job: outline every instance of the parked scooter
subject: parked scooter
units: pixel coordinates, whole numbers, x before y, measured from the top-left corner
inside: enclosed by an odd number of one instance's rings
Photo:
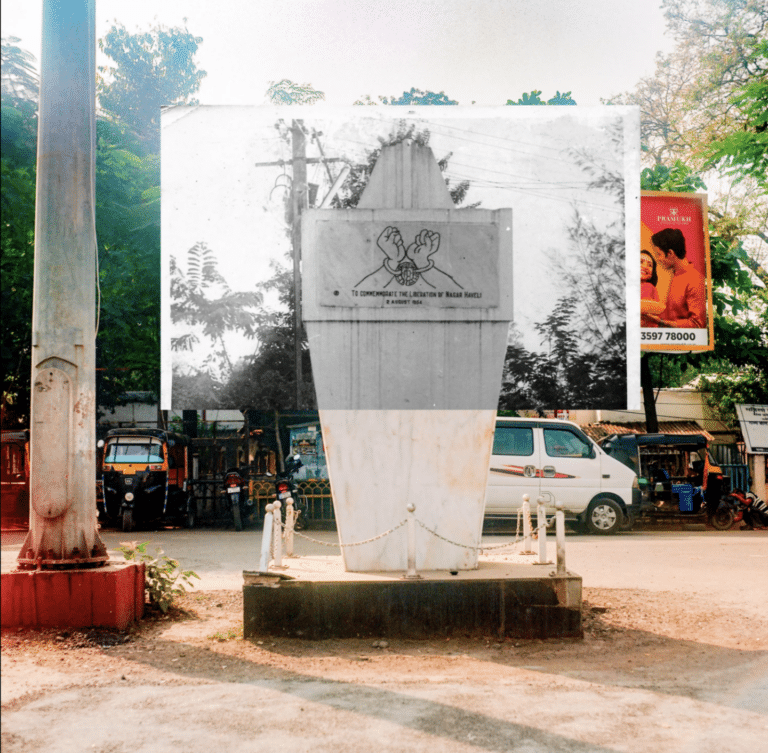
[[[236,531],[241,531],[243,527],[242,521],[247,512],[247,508],[252,504],[245,490],[245,482],[239,468],[231,468],[226,471],[224,479],[225,488],[232,514],[234,525]]]
[[[303,466],[299,453],[286,459],[284,471],[278,472],[275,479],[275,497],[281,504],[281,515],[284,526],[287,522],[286,516],[290,508],[293,512],[294,518],[293,529],[302,530],[307,525],[307,500],[299,494],[298,486],[292,477]]]

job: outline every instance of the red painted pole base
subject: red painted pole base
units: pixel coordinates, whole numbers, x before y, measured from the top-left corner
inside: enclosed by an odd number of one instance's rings
[[[144,608],[145,569],[144,563],[111,563],[99,569],[18,571],[2,574],[1,627],[26,627],[37,628],[60,627],[103,627],[123,629],[143,616]]]

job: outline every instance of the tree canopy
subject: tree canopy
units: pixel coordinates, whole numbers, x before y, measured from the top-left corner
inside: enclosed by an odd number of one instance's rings
[[[557,301],[552,313],[534,326],[544,350],[527,351],[513,331],[513,340],[507,349],[499,407],[504,410],[534,409],[540,411],[558,409],[625,408],[627,387],[625,285],[624,199],[624,177],[606,153],[585,149],[575,149],[570,152],[571,159],[590,177],[587,187],[612,197],[621,211],[619,219],[607,225],[597,223],[589,216],[575,207],[568,231],[570,252],[566,258],[557,253],[551,254],[552,270],[568,292]],[[617,152],[621,153],[623,135],[619,127],[610,128],[611,141]]]
[[[768,84],[768,7],[763,0],[663,0],[668,25],[678,45],[669,55],[658,55],[655,74],[641,80],[634,91],[606,100],[610,104],[634,104],[641,108],[641,136],[645,166],[662,165],[671,166],[677,161],[702,176],[711,187],[709,198],[710,220],[716,234],[729,239],[741,239],[755,266],[765,266],[768,252],[768,141],[766,96]]]
[[[175,101],[188,101],[205,73],[197,70],[193,58],[200,40],[184,29],[156,28],[144,33],[131,34],[116,24],[99,44],[116,62],[117,66],[103,69],[98,83],[99,99],[96,139],[96,219],[99,271],[99,326],[96,345],[98,404],[104,408],[115,404],[126,390],[159,393],[160,210],[159,105]],[[2,44],[2,289],[3,319],[2,336],[4,417],[26,422],[29,408],[31,321],[33,277],[37,112],[37,77],[32,56],[17,46],[15,38],[7,38]]]
[[[23,422],[28,412],[30,380],[32,292],[33,288],[37,112],[38,79],[34,67],[34,57],[17,46],[18,38],[11,37],[2,39],[2,117],[0,123],[0,135],[2,147],[0,163],[0,226],[2,230],[0,265],[3,324],[0,334],[2,369],[2,391],[3,425]]]
[[[295,309],[292,270],[286,265],[274,264],[271,277],[259,284],[260,292],[277,294],[280,308],[268,312],[264,311],[256,337],[258,345],[254,355],[243,360],[233,371],[228,383],[216,389],[222,407],[247,407],[265,410],[280,409],[296,403],[296,392],[293,313]],[[429,131],[400,120],[393,132],[376,147],[368,150],[364,161],[353,164],[344,184],[331,204],[336,208],[352,208],[356,206],[367,184],[374,166],[383,148],[409,139],[427,145],[430,137]],[[316,404],[306,333],[301,332],[302,369],[305,376],[301,401],[303,408],[313,408]],[[459,205],[465,201],[470,185],[467,180],[454,184],[446,178],[446,183],[454,204]],[[437,161],[442,172],[447,169],[451,157],[450,153]]]
[[[765,269],[768,252],[768,57],[768,6],[758,0],[663,0],[669,27],[678,43],[672,54],[657,57],[656,75],[641,81],[634,92],[609,101],[636,104],[641,107],[641,135],[645,165],[641,177],[642,189],[679,192],[706,191],[708,184],[709,225],[713,286],[715,349],[711,352],[672,355],[646,354],[658,386],[679,386],[693,382],[711,389],[710,401],[724,419],[734,422],[733,400],[726,396],[741,394],[745,402],[768,403],[766,368],[768,361],[768,274]]]
[[[193,97],[207,73],[197,68],[195,57],[203,38],[194,36],[185,28],[156,26],[144,32],[131,33],[121,24],[115,24],[99,43],[99,49],[116,63],[100,67],[97,88],[98,101],[101,108],[119,119],[149,141],[155,151],[159,146],[160,107],[176,104],[198,104]]]

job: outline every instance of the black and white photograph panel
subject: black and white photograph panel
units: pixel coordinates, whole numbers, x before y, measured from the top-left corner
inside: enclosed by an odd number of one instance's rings
[[[512,312],[499,377],[499,409],[599,409],[639,407],[639,330],[626,324],[638,321],[639,274],[633,262],[639,252],[639,113],[632,107],[320,107],[176,106],[162,110],[162,405],[167,408],[317,408],[311,353],[302,316],[302,258],[301,217],[309,209],[362,211],[359,204],[382,153],[399,144],[413,144],[430,149],[451,207],[457,210],[510,210]],[[350,298],[371,287],[369,295],[466,297],[482,275],[469,255],[459,267],[451,264],[445,226],[402,222],[394,215],[368,241],[372,262],[361,262],[349,287]]]

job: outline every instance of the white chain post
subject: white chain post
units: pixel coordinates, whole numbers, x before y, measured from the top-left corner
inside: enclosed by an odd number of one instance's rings
[[[274,567],[283,569],[282,560],[282,530],[281,507],[280,500],[273,503],[274,516],[273,525]]]
[[[524,493],[523,498],[522,510],[523,524],[523,548],[519,554],[533,554],[532,545],[531,519],[530,510],[530,496]]]
[[[563,506],[563,502],[559,500],[556,503],[556,539],[557,561],[556,573],[563,576],[566,572],[565,557],[565,527]]]
[[[293,553],[295,514],[293,501],[293,497],[288,497],[286,501],[286,511],[285,516],[286,522],[284,534],[285,546],[285,553],[287,557],[292,557]]]
[[[407,572],[404,578],[409,579],[418,579],[421,577],[417,574],[416,567],[416,541],[415,520],[414,513],[416,508],[412,502],[407,505],[408,516],[407,519]]]
[[[265,508],[266,513],[264,519],[261,552],[259,567],[259,572],[264,573],[268,572],[271,552],[273,527],[273,504],[267,504]]]
[[[546,522],[546,518],[544,506],[545,499],[542,495],[537,500],[537,527],[539,558],[539,564],[544,564],[547,560]]]

